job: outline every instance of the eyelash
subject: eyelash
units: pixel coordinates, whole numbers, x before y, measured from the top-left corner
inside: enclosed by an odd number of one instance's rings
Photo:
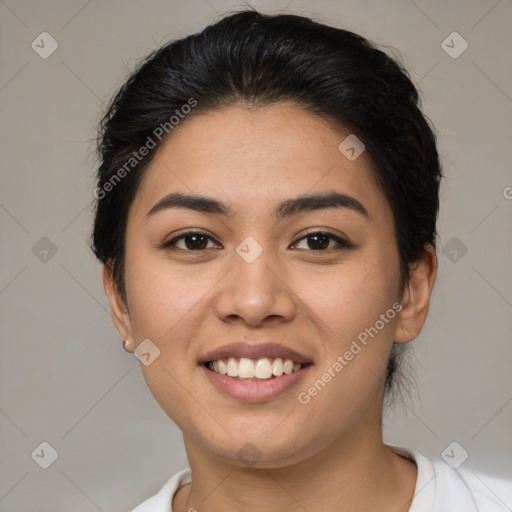
[[[296,245],[299,242],[315,235],[322,235],[326,236],[337,243],[339,245],[333,249],[337,250],[350,249],[354,247],[354,244],[327,231],[314,231],[316,232],[311,232],[295,241],[292,245]],[[163,249],[175,250],[177,242],[192,235],[201,235],[218,244],[212,237],[203,232],[197,231],[189,231],[178,236],[167,242],[162,245]],[[176,249],[188,252],[202,252],[207,249],[200,249],[194,250],[178,248]],[[329,248],[325,249],[305,249],[310,252],[327,252]]]

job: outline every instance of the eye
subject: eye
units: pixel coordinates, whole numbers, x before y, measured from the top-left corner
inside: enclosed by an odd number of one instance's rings
[[[182,234],[163,244],[163,248],[168,249],[172,249],[176,247],[179,249],[191,251],[203,250],[207,248],[208,241],[214,239],[204,233],[191,231]],[[178,243],[183,241],[184,246],[179,247]]]
[[[314,251],[324,251],[328,249],[348,249],[353,247],[352,243],[329,232],[320,231],[310,233],[298,240],[294,245],[297,246],[302,240],[306,240],[307,246]],[[335,241],[335,246],[333,247],[329,245],[331,241]]]
[[[354,246],[352,243],[329,232],[320,231],[310,233],[296,241],[291,247],[297,246],[301,241],[305,240],[309,249],[320,252],[329,249],[348,249]],[[178,236],[163,244],[162,248],[167,249],[174,249],[176,248],[187,251],[201,251],[209,248],[208,241],[215,241],[212,237],[202,232],[189,231]],[[334,247],[329,244],[334,241]],[[297,247],[304,250],[304,247]],[[180,242],[183,245],[179,246]]]

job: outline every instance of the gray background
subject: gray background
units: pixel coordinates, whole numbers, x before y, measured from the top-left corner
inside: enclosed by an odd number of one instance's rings
[[[168,40],[199,30],[229,9],[244,5],[218,0],[101,2],[97,0],[47,1],[0,0],[0,73],[1,159],[0,219],[3,237],[0,272],[1,341],[0,412],[0,511],[127,511],[159,488],[174,472],[187,466],[180,433],[159,407],[147,389],[136,358],[124,352],[109,315],[101,281],[101,268],[88,249],[95,164],[93,140],[101,109],[140,57]],[[268,13],[280,11],[310,15],[398,49],[424,99],[424,111],[436,125],[446,178],[443,186],[440,219],[439,271],[428,320],[419,338],[413,342],[415,386],[409,401],[385,415],[385,439],[388,443],[411,447],[430,457],[437,457],[455,440],[470,454],[465,464],[485,480],[485,474],[512,478],[512,391],[511,366],[512,275],[511,268],[512,158],[511,1],[330,0],[251,3]],[[459,58],[450,57],[440,44],[455,30],[470,44]],[[31,454],[45,440],[58,452],[58,458],[47,470],[40,467]],[[44,60],[30,45],[45,30],[59,43],[56,51]],[[58,250],[53,256],[49,243],[46,236]]]

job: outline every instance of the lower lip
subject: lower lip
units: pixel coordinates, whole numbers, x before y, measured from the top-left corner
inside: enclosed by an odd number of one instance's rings
[[[201,367],[209,381],[226,394],[236,399],[251,402],[263,402],[277,397],[288,391],[304,377],[310,365],[303,367],[299,371],[265,380],[242,381],[214,372],[203,365]]]

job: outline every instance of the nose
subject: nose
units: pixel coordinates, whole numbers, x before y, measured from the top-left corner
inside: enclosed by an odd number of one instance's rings
[[[233,268],[222,281],[218,294],[214,302],[217,316],[224,322],[240,322],[252,327],[259,327],[268,322],[290,321],[296,313],[296,300],[292,283],[287,282],[287,276],[271,250],[264,250],[254,259],[255,254],[250,253],[255,250],[254,246],[244,246],[250,249],[245,252],[242,243],[238,251],[233,254],[232,262]]]

